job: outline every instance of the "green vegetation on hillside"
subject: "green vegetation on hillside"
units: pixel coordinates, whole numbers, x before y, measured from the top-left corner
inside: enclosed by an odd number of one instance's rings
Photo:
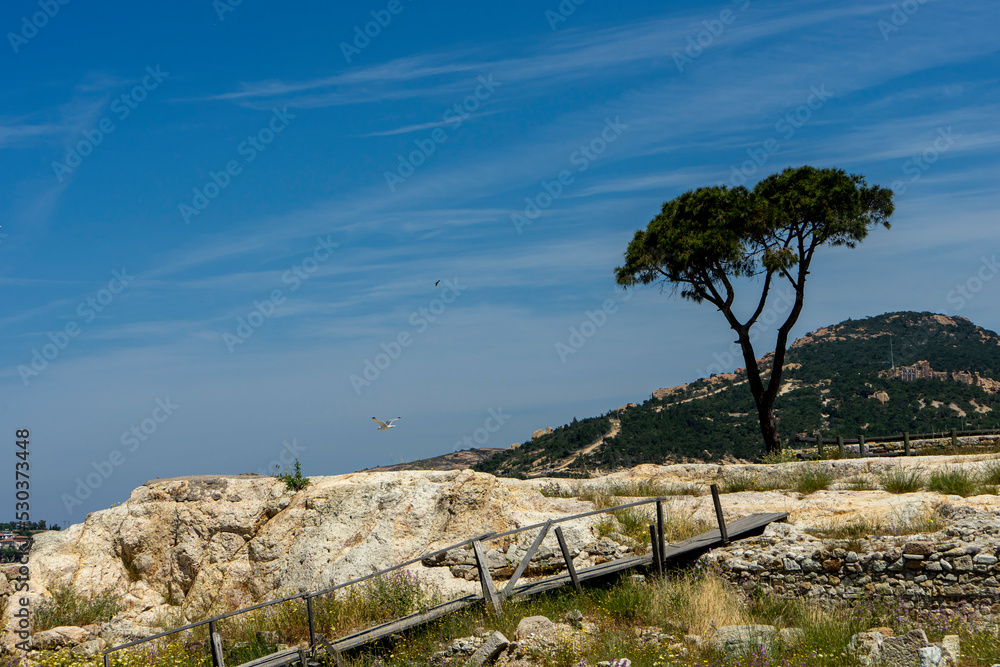
[[[571,423],[557,428],[553,432],[527,442],[520,447],[512,450],[506,450],[476,465],[475,470],[492,473],[525,471],[533,467],[543,467],[555,464],[581,448],[593,443],[610,431],[611,420],[605,415],[578,421],[575,417]]]
[[[951,429],[1000,429],[1000,396],[962,382],[931,379],[908,381],[878,376],[889,368],[891,335],[893,360],[898,368],[927,359],[934,371],[975,372],[984,378],[1000,379],[1000,337],[961,318],[945,319],[933,314],[907,312],[846,321],[801,339],[789,349],[784,380],[785,393],[777,398],[775,410],[778,428],[787,441],[822,429],[824,436],[867,437],[897,434],[903,431],[947,433]],[[662,400],[652,399],[621,414],[621,432],[590,454],[579,457],[569,469],[579,474],[686,458],[716,460],[727,454],[755,460],[764,452],[756,411],[743,374],[728,382],[717,378],[715,386],[702,379]],[[610,414],[571,423],[513,450],[505,451],[476,466],[476,470],[524,475],[566,456],[610,431]],[[881,391],[890,397],[886,403],[875,398]],[[697,399],[698,393],[724,389]],[[952,404],[967,414],[963,416],[948,405]]]

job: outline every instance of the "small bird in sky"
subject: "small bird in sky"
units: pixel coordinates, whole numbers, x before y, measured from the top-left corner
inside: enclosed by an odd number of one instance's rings
[[[372,420],[376,421],[379,425],[378,430],[385,430],[396,427],[393,424],[394,421],[401,419],[401,417],[399,417],[392,419],[387,422],[384,422],[372,416]]]
[[[440,282],[440,280],[436,281],[434,286],[437,287]]]

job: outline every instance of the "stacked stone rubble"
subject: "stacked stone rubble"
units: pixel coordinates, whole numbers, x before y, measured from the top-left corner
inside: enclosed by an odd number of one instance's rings
[[[875,547],[859,552],[848,548],[848,542],[804,538],[791,528],[785,528],[783,537],[773,534],[730,548],[717,551],[711,555],[723,576],[747,590],[787,598],[802,597],[820,602],[838,602],[868,599],[905,600],[917,606],[931,608],[971,608],[981,614],[1000,615],[1000,551],[997,539],[1000,523],[995,515],[962,521],[934,535],[854,541],[854,545],[867,544]]]

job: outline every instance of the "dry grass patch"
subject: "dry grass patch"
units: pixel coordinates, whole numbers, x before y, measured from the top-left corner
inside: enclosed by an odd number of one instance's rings
[[[680,627],[690,634],[696,634],[706,637],[711,635],[716,628],[732,625],[746,624],[750,622],[745,606],[733,588],[712,573],[686,573],[676,577],[659,580],[650,584],[650,609],[652,617],[665,626]]]
[[[695,484],[671,483],[661,482],[652,479],[612,482],[601,488],[606,493],[613,496],[636,497],[659,497],[685,495],[696,496],[706,495],[705,489]]]
[[[722,493],[732,493],[748,491],[755,492],[759,492],[779,490],[789,488],[789,485],[784,485],[774,480],[764,478],[756,472],[750,471],[741,471],[728,475],[724,475],[720,488]]]
[[[899,520],[886,517],[861,516],[847,522],[832,522],[816,528],[807,528],[804,532],[826,539],[858,540],[871,537],[894,536],[938,532],[947,526],[946,522],[936,511],[927,511],[908,520]]]
[[[845,490],[856,491],[864,491],[877,490],[881,487],[867,475],[863,474],[857,474],[843,481],[842,485]]]

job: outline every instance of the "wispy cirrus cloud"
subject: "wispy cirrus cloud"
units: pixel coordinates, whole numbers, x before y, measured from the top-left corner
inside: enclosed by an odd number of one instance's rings
[[[361,138],[381,136],[390,136],[415,132],[442,127],[454,124],[454,119],[450,120],[443,120],[409,125],[382,131],[377,131],[359,135],[356,135]],[[491,116],[501,112],[497,110],[479,111],[472,118],[479,118]]]
[[[650,61],[668,58],[685,47],[687,38],[704,29],[699,21],[714,17],[713,12],[697,10],[682,16],[642,21],[611,28],[570,30],[524,46],[525,57],[497,57],[501,44],[409,56],[373,66],[353,68],[339,74],[298,81],[269,80],[243,83],[236,90],[198,99],[210,101],[230,101],[251,106],[268,101],[280,100],[294,106],[311,108],[440,95],[462,91],[462,84],[454,79],[467,79],[470,73],[493,72],[506,82],[543,85],[557,78],[564,86],[575,80],[626,76],[629,68],[648,66]],[[721,40],[731,46],[769,39],[779,34],[802,31],[818,25],[872,14],[876,9],[866,5],[835,9],[815,4],[791,15],[774,9],[754,9],[726,32]],[[677,74],[672,65],[659,71],[658,75]]]
[[[107,95],[94,96],[86,93],[76,93],[69,100],[52,108],[38,110],[17,116],[0,117],[0,148],[27,148],[63,140],[92,125],[97,120],[108,101]]]
[[[16,118],[0,118],[0,147],[17,147],[36,143],[37,139],[61,134],[66,131],[66,126],[60,123],[44,122],[31,122]]]

